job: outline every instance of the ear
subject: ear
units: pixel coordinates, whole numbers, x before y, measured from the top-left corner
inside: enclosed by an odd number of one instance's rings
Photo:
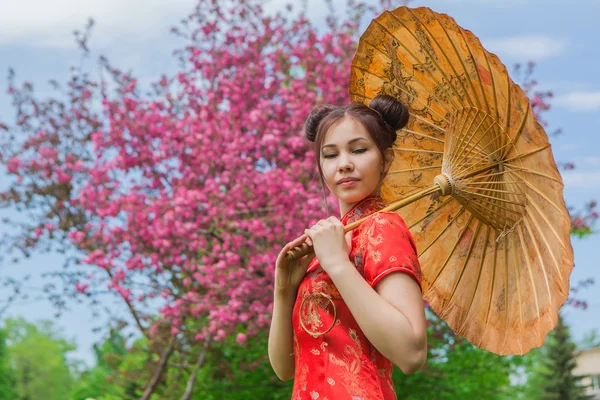
[[[384,172],[387,173],[387,172],[391,166],[395,156],[395,153],[393,148],[387,148],[384,153],[383,162]]]

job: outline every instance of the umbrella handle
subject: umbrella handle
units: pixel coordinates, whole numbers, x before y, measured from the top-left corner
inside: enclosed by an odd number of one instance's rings
[[[314,252],[314,247],[305,242],[298,246],[297,246],[286,253],[286,258],[291,262],[299,259]],[[344,234],[353,229],[359,226],[362,222],[369,217],[363,219],[352,224],[350,224],[344,227]]]
[[[387,207],[373,214],[367,216],[344,227],[344,233],[354,229],[359,226],[365,221],[374,215],[383,212],[394,211],[424,197],[436,192],[441,192],[444,190],[437,181],[433,186],[425,189],[406,198],[394,202]],[[291,262],[299,259],[306,255],[314,252],[314,248],[306,243],[304,243],[292,249],[287,252],[285,257]]]
[[[300,245],[295,247],[287,252],[286,255],[287,260],[291,262],[299,259],[314,252],[314,247],[310,245],[309,245],[305,242]]]

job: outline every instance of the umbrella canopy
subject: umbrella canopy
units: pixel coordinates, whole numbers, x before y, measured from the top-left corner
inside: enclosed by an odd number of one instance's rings
[[[573,265],[573,253],[570,241],[570,217],[563,200],[563,185],[544,129],[535,119],[527,95],[510,78],[505,67],[495,55],[487,52],[473,34],[457,25],[451,17],[423,8],[401,7],[375,18],[361,38],[352,64],[350,87],[351,100],[367,104],[378,94],[392,95],[408,106],[411,116],[408,125],[399,131],[395,147],[395,160],[383,184],[382,195],[388,205],[402,216],[410,228],[416,242],[423,274],[424,297],[435,311],[452,329],[475,345],[498,354],[522,354],[542,345],[546,335],[556,325],[559,309],[569,294],[569,278]]]

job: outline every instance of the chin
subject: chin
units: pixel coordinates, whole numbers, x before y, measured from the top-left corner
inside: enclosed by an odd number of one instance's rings
[[[338,192],[338,199],[343,201],[347,203],[357,203],[371,194],[371,192],[357,190],[355,191],[346,191]]]

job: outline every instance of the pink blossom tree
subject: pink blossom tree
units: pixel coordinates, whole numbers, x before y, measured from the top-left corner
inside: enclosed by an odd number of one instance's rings
[[[233,0],[226,2],[199,0],[195,9],[174,32],[187,43],[175,53],[182,65],[174,76],[161,76],[147,94],[133,76],[118,69],[101,56],[102,75],[97,79],[76,67],[65,87],[54,81],[58,95],[49,99],[38,99],[30,82],[19,85],[11,72],[8,90],[18,115],[14,124],[0,123],[1,142],[0,159],[12,180],[0,196],[1,207],[14,207],[28,217],[21,221],[4,220],[13,227],[2,243],[6,250],[17,250],[17,257],[30,255],[34,250],[67,252],[66,269],[56,274],[64,280],[68,293],[91,299],[104,290],[116,293],[124,302],[140,332],[150,340],[158,354],[142,398],[151,397],[175,353],[195,372],[201,366],[210,343],[234,335],[239,343],[267,328],[272,305],[273,262],[282,245],[300,234],[303,228],[324,217],[324,192],[319,185],[312,152],[302,137],[303,123],[310,110],[319,103],[342,104],[348,102],[347,87],[360,19],[392,6],[384,0],[375,9],[349,0],[345,18],[337,19],[331,9],[325,30],[319,31],[303,11],[295,13],[289,5],[284,12],[266,15],[258,0]],[[76,37],[84,53],[88,55],[87,42],[92,23]],[[537,111],[545,112],[546,97],[535,95]],[[192,377],[183,398],[190,398]],[[60,306],[62,297],[54,292],[52,296]],[[593,216],[583,222],[588,230]]]

